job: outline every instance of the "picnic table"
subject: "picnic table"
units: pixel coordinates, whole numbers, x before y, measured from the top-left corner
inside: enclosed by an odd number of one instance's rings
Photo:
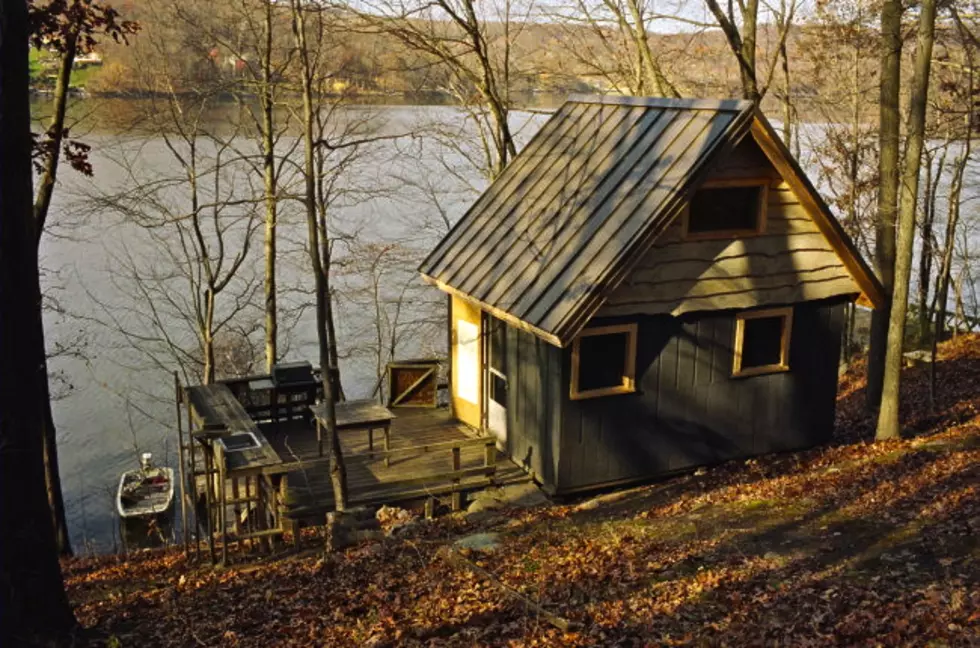
[[[387,408],[370,399],[339,402],[335,404],[336,428],[338,432],[354,430],[366,430],[368,434],[368,447],[369,453],[373,453],[374,447],[374,430],[379,429],[383,430],[384,449],[386,453],[385,457],[385,465],[389,466],[389,458],[386,454],[390,449],[390,427],[395,415]],[[318,402],[310,407],[316,421],[317,437],[320,457],[323,456],[322,430],[326,425],[326,408],[324,402]]]

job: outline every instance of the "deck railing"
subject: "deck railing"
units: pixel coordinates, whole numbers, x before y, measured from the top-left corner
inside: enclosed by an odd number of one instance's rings
[[[453,510],[460,510],[462,503],[462,491],[492,486],[497,470],[497,451],[495,439],[483,437],[466,440],[444,442],[349,454],[344,457],[347,464],[397,458],[420,453],[446,453],[448,468],[445,472],[433,473],[385,482],[369,492],[350,494],[350,504],[358,506],[410,500],[433,496],[451,495]],[[328,482],[311,486],[291,483],[287,472],[282,478],[280,490],[280,512],[283,519],[296,520],[318,516],[333,510],[332,487]],[[483,465],[462,468],[462,453],[465,448],[483,447]],[[294,474],[329,463],[329,457],[301,460],[289,464],[290,472]]]

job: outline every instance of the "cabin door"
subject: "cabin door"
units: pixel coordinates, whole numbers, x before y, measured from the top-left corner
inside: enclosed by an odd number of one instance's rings
[[[506,447],[507,421],[507,411],[506,335],[507,328],[504,322],[489,315],[485,315],[485,327],[488,333],[485,345],[487,358],[485,376],[487,412],[487,429],[495,435],[502,447]]]
[[[456,418],[478,429],[482,427],[483,411],[481,407],[481,396],[483,392],[482,369],[482,344],[481,340],[482,318],[480,309],[454,296],[452,300],[451,312],[452,330],[452,398],[454,411]]]

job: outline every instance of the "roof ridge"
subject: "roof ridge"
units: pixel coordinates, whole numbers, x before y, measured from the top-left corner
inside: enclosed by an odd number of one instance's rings
[[[749,100],[735,99],[676,98],[656,97],[644,97],[613,95],[572,94],[567,97],[566,103],[588,103],[612,105],[637,106],[642,106],[654,108],[668,108],[694,110],[736,111],[739,112],[751,108],[752,104]]]

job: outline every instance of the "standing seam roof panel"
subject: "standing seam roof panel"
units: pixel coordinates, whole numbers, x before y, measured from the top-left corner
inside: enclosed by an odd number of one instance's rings
[[[556,227],[561,227],[562,205],[572,201],[579,202],[579,192],[589,192],[603,177],[593,172],[589,165],[601,165],[626,142],[629,143],[630,135],[638,122],[644,121],[645,111],[623,112],[629,119],[604,122],[597,132],[588,135],[586,143],[592,143],[590,156],[579,155],[566,164],[561,164],[558,173],[552,175],[541,193],[531,203],[520,205],[513,227],[504,227],[500,240],[490,239],[487,246],[491,251],[492,264],[485,264],[483,272],[468,278],[468,283],[460,283],[463,289],[473,286],[473,295],[480,299],[494,301],[497,295],[510,284],[503,279],[518,269],[526,252],[539,256],[553,236]],[[570,189],[573,193],[566,197],[563,192]]]
[[[570,215],[564,218],[555,217],[559,224],[550,241],[547,256],[531,257],[524,255],[525,262],[521,264],[516,263],[512,266],[511,283],[507,285],[510,297],[502,294],[497,301],[506,309],[519,302],[540,277],[542,272],[547,272],[555,259],[560,257],[568,246],[581,238],[580,233],[598,211],[613,204],[618,195],[638,179],[636,170],[653,159],[651,153],[667,131],[683,127],[683,120],[678,121],[679,112],[669,110],[665,111],[650,111],[657,118],[630,141],[624,152],[597,183],[597,187],[584,199],[571,206]]]
[[[624,204],[635,204],[658,184],[664,168],[665,160],[670,160],[673,143],[690,129],[691,123],[697,123],[699,113],[670,111],[674,118],[637,163],[629,169],[626,176],[614,187],[614,191],[600,202],[581,210],[583,216],[575,219],[578,227],[564,236],[552,263],[547,264],[543,272],[536,276],[528,290],[515,302],[507,304],[508,310],[518,317],[538,324],[537,319],[532,313],[541,309],[535,307],[555,281],[565,273],[567,267],[582,258],[583,253],[592,247],[601,230],[611,237],[618,225],[610,232],[606,227],[609,222],[617,223],[617,218],[622,219],[624,215],[622,208]],[[560,291],[566,295],[573,285],[563,285]],[[629,209],[624,216],[631,214]]]
[[[529,215],[538,204],[549,196],[549,192],[562,173],[575,173],[585,162],[583,156],[573,154],[580,148],[582,143],[596,138],[595,119],[603,121],[601,111],[588,119],[577,119],[578,129],[573,134],[571,129],[566,129],[563,135],[552,136],[563,141],[552,149],[558,152],[542,160],[528,172],[528,177],[534,180],[519,195],[517,191],[502,198],[507,210],[498,210],[494,219],[497,223],[482,239],[480,249],[471,254],[448,279],[452,281],[455,276],[460,276],[459,283],[460,289],[467,291],[482,284],[482,278],[500,262],[500,256],[510,250],[514,244],[513,237],[522,238],[531,221]],[[614,127],[630,118],[631,113],[626,111],[614,111],[615,121],[609,122]],[[579,116],[572,112],[568,117],[573,119]],[[639,118],[643,111],[634,111]],[[567,155],[568,150],[574,151],[572,156]],[[608,113],[610,106],[603,106]]]
[[[576,105],[566,104],[550,119],[544,124],[518,156],[514,158],[497,179],[487,188],[422,264],[422,272],[436,277],[450,270],[454,258],[450,251],[466,248],[479,233],[479,225],[495,214],[502,196],[518,190],[528,182],[529,171],[542,159],[546,159],[557,142],[555,135],[565,129],[573,127],[579,118],[599,109],[594,106],[583,105],[574,119],[557,119],[561,114],[572,110]]]

